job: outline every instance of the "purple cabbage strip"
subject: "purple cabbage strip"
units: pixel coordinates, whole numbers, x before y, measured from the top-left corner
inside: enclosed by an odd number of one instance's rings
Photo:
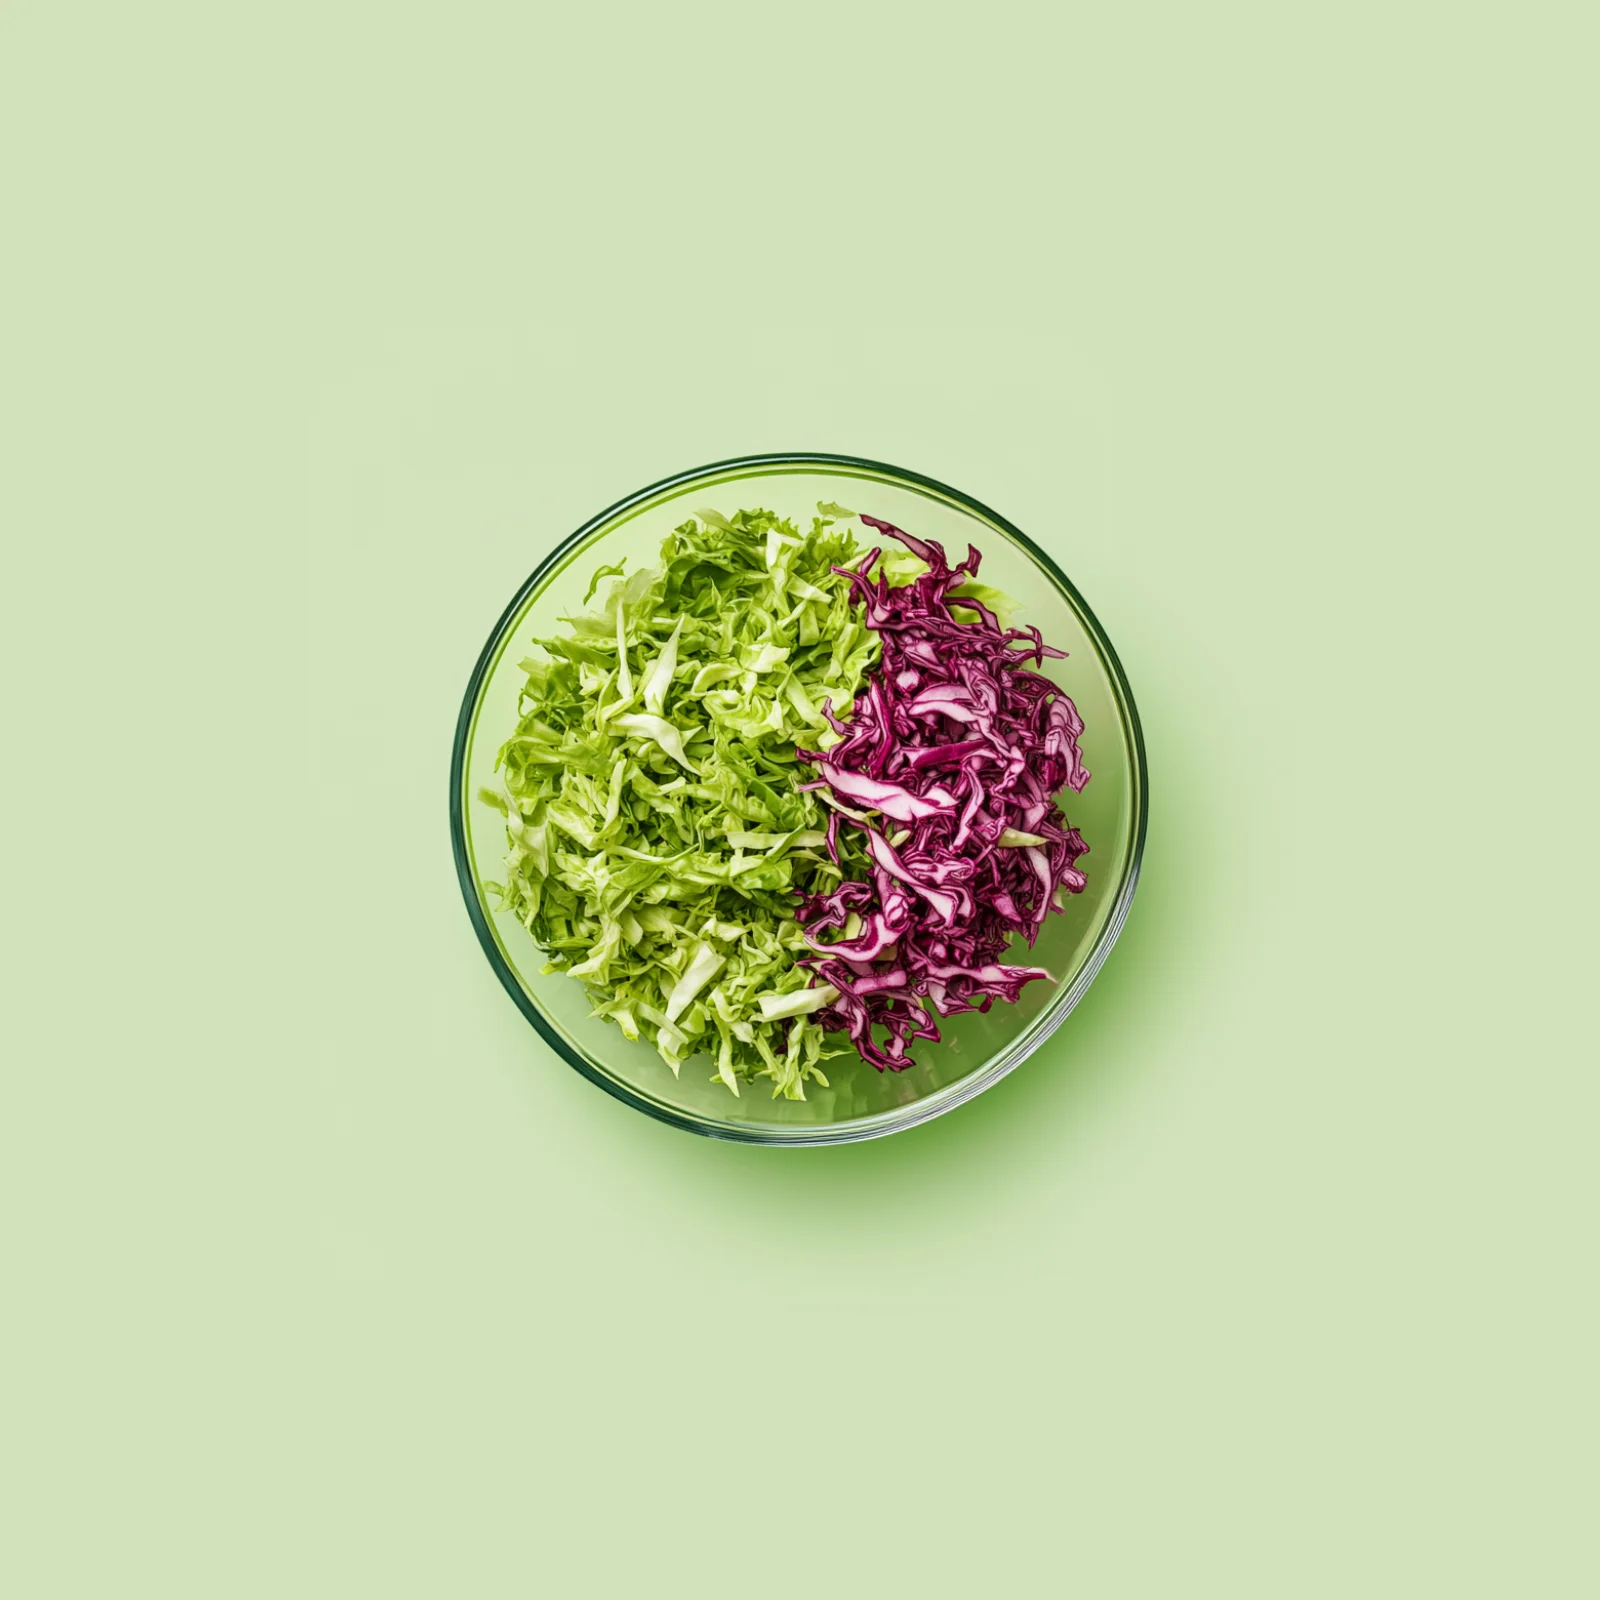
[[[841,804],[827,825],[831,855],[842,827],[865,832],[871,877],[801,901],[797,914],[814,953],[804,961],[840,998],[815,1016],[825,1028],[848,1032],[861,1055],[880,1069],[906,1069],[912,1041],[941,1039],[924,997],[941,1017],[1016,1001],[1026,983],[1050,976],[1043,968],[1005,964],[999,959],[1018,933],[1031,945],[1062,892],[1080,893],[1087,880],[1076,864],[1089,848],[1054,803],[1061,789],[1080,792],[1089,780],[1078,743],[1085,727],[1071,698],[1031,667],[1066,653],[1045,645],[1036,628],[1003,630],[989,609],[951,594],[978,571],[981,557],[975,548],[953,569],[939,543],[917,539],[881,520],[863,515],[862,522],[909,547],[930,569],[903,587],[872,576],[881,552],[874,550],[848,578],[882,644],[882,661],[847,722],[822,709],[840,740],[828,752],[797,751],[817,775],[807,788],[828,788]],[[1044,841],[1001,845],[1007,828]],[[951,614],[952,602],[978,619],[966,622]]]

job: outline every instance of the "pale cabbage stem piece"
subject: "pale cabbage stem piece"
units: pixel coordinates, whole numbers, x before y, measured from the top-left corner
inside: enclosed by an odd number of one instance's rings
[[[839,997],[840,991],[831,984],[822,984],[814,987],[781,994],[766,994],[758,997],[757,1002],[764,1020],[773,1020],[810,1014],[832,1005]]]
[[[676,669],[680,641],[683,630],[683,619],[680,615],[674,629],[666,644],[646,675],[641,694],[647,710],[659,717],[664,711],[665,699]]]
[[[674,987],[669,997],[665,1012],[668,1021],[674,1023],[705,986],[725,964],[726,959],[703,942],[698,947],[687,968]]]
[[[618,660],[618,686],[619,698],[626,700],[632,697],[633,683],[627,653],[625,608],[619,596],[616,606],[616,625]]]

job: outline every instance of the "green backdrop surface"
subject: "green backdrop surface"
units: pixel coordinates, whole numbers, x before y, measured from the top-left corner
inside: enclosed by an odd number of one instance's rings
[[[191,5],[10,5],[0,23],[3,596],[10,739],[0,1318],[0,1588],[19,1597],[679,1594],[1582,1595],[1595,1593],[1595,1088],[1591,788],[1597,333],[1592,20],[1580,6],[927,7]],[[916,468],[987,501],[1052,552],[1116,642],[1144,717],[1154,801],[1143,885],[1120,945],[1080,1008],[1034,1060],[968,1108],[891,1141],[800,1153],[721,1146],[646,1121],[561,1067],[495,984],[459,904],[444,813],[450,733],[471,662],[500,609],[546,549],[601,506],[679,467],[785,447],[854,453]]]

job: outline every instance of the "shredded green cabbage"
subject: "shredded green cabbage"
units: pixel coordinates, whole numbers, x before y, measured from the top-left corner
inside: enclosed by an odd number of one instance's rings
[[[836,740],[820,707],[844,718],[881,648],[833,567],[852,564],[862,553],[829,504],[805,532],[769,511],[701,512],[665,539],[657,567],[611,585],[602,611],[565,618],[569,633],[536,642],[545,659],[525,659],[519,724],[497,758],[505,789],[480,796],[507,815],[506,884],[490,886],[550,957],[544,971],[563,971],[585,982],[594,1014],[653,1044],[676,1075],[684,1059],[704,1049],[729,1089],[763,1076],[774,1081],[773,1094],[802,1100],[807,1079],[827,1085],[819,1062],[836,1053],[811,1015],[827,1001],[819,994],[793,999],[812,979],[794,960],[808,950],[794,915],[795,891],[825,892],[842,878],[824,849],[826,813],[812,794],[796,790],[796,745],[825,748]]]

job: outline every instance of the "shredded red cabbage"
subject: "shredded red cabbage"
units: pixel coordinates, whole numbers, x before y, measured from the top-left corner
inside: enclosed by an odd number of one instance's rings
[[[822,708],[841,740],[826,752],[799,750],[835,806],[827,841],[836,861],[840,826],[864,833],[871,877],[803,900],[797,912],[814,954],[804,960],[839,999],[815,1015],[824,1028],[849,1032],[861,1056],[882,1070],[907,1068],[911,1041],[941,1037],[923,998],[943,1017],[1017,1000],[1024,984],[1050,976],[1043,968],[1003,964],[1000,959],[1017,933],[1032,945],[1061,892],[1080,893],[1087,880],[1076,864],[1089,848],[1054,803],[1062,788],[1081,791],[1089,779],[1078,744],[1084,725],[1070,697],[1030,666],[1066,653],[1045,645],[1036,629],[1001,628],[993,613],[973,598],[952,594],[979,570],[980,553],[970,546],[965,563],[950,568],[944,549],[867,515],[861,521],[910,548],[930,569],[905,586],[871,575],[881,553],[875,549],[849,578],[882,647],[882,663],[846,723]],[[952,604],[977,620],[957,618]]]

